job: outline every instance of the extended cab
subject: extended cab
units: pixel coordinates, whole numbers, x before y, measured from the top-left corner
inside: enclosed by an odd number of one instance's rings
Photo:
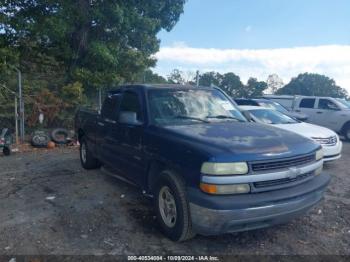
[[[190,238],[196,233],[208,235],[256,229],[286,222],[293,218],[303,214],[322,199],[323,194],[330,179],[329,175],[322,172],[323,158],[321,146],[312,141],[296,134],[272,127],[246,121],[229,97],[219,89],[200,87],[164,85],[127,85],[109,93],[100,113],[84,111],[78,112],[76,116],[76,127],[80,143],[80,155],[82,166],[87,169],[97,168],[102,164],[114,171],[125,180],[128,180],[153,196],[156,215],[162,230],[171,240],[180,241]]]
[[[326,127],[340,134],[344,135],[346,139],[350,141],[350,106],[339,99],[330,97],[317,97],[301,96],[297,96],[294,101],[293,110],[296,112],[301,112],[307,114],[308,118],[307,122]]]

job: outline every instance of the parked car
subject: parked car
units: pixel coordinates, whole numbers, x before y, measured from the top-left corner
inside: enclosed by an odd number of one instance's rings
[[[234,100],[239,106],[243,105],[260,106],[273,109],[278,111],[284,114],[299,120],[302,121],[306,121],[308,117],[308,116],[302,113],[295,112],[287,110],[286,108],[279,103],[274,101],[271,101],[267,99],[247,99],[241,98],[239,99],[234,99]]]
[[[342,143],[339,138],[337,134],[330,129],[315,125],[299,121],[284,114],[275,110],[267,108],[254,106],[240,106],[242,113],[249,119],[255,122],[266,124],[296,133],[311,139],[318,143],[323,147],[324,153],[324,161],[333,161],[340,158],[342,149]]]
[[[340,134],[344,135],[347,140],[350,141],[350,108],[346,105],[335,98],[327,97],[310,97],[300,96],[295,99],[293,110],[297,112],[306,113],[309,117],[307,122],[326,127]]]
[[[82,111],[77,112],[75,123],[80,145],[80,157],[82,166],[87,169],[97,168],[103,165],[123,179],[138,186],[148,195],[153,195],[155,212],[161,229],[167,237],[175,241],[182,241],[192,237],[195,233],[209,235],[256,229],[283,223],[303,214],[321,200],[331,176],[322,172],[323,160],[323,151],[320,145],[299,135],[280,129],[256,123],[249,123],[228,96],[218,88],[213,88],[171,85],[127,85],[110,92],[106,98],[100,112]]]
[[[273,101],[277,102],[283,106],[290,111],[292,111],[293,110],[295,98],[298,96],[290,95],[271,95],[265,94],[267,95],[263,95],[263,98]]]
[[[5,156],[7,156],[11,154],[11,144],[13,143],[12,138],[12,136],[8,128],[2,128],[4,129],[0,129],[1,130],[0,135],[0,148]]]

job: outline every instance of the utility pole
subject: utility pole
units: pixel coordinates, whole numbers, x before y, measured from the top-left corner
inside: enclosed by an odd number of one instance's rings
[[[18,95],[14,94],[15,110],[15,135],[16,145],[20,144],[19,143],[18,128],[18,109],[17,100],[17,96]]]
[[[102,106],[102,91],[100,87],[99,89],[99,112],[101,112]]]
[[[24,141],[25,133],[24,120],[24,104],[22,90],[22,74],[20,70],[16,67],[14,67],[18,74],[18,85],[19,101],[19,105],[20,129],[20,140],[22,144]]]
[[[199,87],[199,70],[197,70],[196,73],[196,86]]]

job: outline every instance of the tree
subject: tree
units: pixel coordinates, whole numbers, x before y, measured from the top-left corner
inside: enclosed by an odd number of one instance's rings
[[[209,87],[212,85],[220,86],[221,84],[222,79],[222,75],[216,72],[205,72],[207,73],[200,74],[199,77],[199,85],[201,86],[205,86]]]
[[[247,85],[244,85],[241,81],[239,76],[231,72],[223,74],[223,75],[219,73],[215,72],[207,72],[202,74],[201,73],[199,80],[199,84],[203,86],[209,86],[214,85],[219,87],[229,95],[234,98],[245,97],[253,97],[262,96],[263,92],[267,87],[266,83],[261,81],[261,82],[254,78],[249,78]]]
[[[152,55],[159,50],[159,41],[156,34],[162,29],[171,30],[178,20],[180,15],[183,11],[185,0],[170,1],[166,0],[127,0],[113,1],[79,0],[75,1],[67,0],[2,0],[0,12],[0,30],[2,37],[1,48],[9,47],[19,53],[20,67],[29,60],[33,62],[37,59],[44,61],[40,56],[53,57],[55,61],[63,63],[63,70],[66,76],[66,82],[81,81],[86,87],[96,89],[102,86],[112,86],[124,81],[133,81],[138,74],[156,63]]]
[[[253,97],[251,98],[262,96],[265,89],[267,89],[267,83],[263,81],[259,81],[255,78],[249,78],[247,84],[244,89],[244,97]]]
[[[344,98],[348,96],[348,94],[346,90],[336,85],[334,80],[326,76],[318,74],[306,73],[302,73],[304,74],[299,74],[296,78],[292,78],[290,82],[282,88],[277,91],[277,94],[295,95],[316,96],[328,96],[335,97]]]
[[[41,94],[52,94],[60,97],[67,89],[80,86],[85,95],[96,98],[98,88],[108,89],[124,82],[135,82],[144,71],[155,65],[156,61],[152,55],[158,51],[160,42],[157,38],[158,32],[163,29],[169,31],[173,28],[183,11],[183,7],[186,0],[171,1],[167,0],[129,0],[109,1],[87,0],[0,0],[0,83],[4,83],[12,89],[16,90],[16,76],[12,65],[20,68],[23,74],[24,97],[35,97]],[[33,113],[32,107],[35,100],[29,99],[26,103],[26,112]],[[47,101],[38,101],[43,103]]]
[[[283,80],[276,74],[271,74],[273,75],[269,75],[266,82],[267,84],[267,92],[273,94],[275,94],[277,90],[283,87],[284,85]]]
[[[243,96],[243,92],[242,91],[244,86],[240,79],[240,77],[235,74],[231,72],[230,72],[228,73],[227,73],[222,76],[222,80],[220,84],[220,87],[229,95],[233,97],[241,97]]]
[[[144,72],[142,81],[139,82],[142,82],[152,84],[165,84],[169,82],[163,77],[153,72],[149,69],[148,69]]]
[[[185,82],[185,80],[182,75],[183,75],[183,72],[177,69],[174,69],[170,74],[168,77],[168,82],[172,84],[184,84]]]

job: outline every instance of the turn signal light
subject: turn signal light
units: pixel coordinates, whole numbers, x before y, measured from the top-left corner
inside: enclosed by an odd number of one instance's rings
[[[200,183],[200,187],[203,192],[210,194],[224,195],[231,194],[237,194],[248,193],[250,192],[250,188],[249,184],[244,184],[224,185],[217,185],[202,183]]]

